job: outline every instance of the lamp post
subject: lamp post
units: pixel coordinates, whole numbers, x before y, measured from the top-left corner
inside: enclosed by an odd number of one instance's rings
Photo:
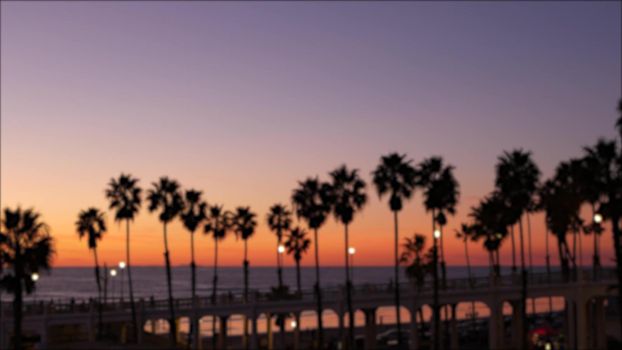
[[[120,261],[118,265],[120,270],[121,270],[121,286],[120,291],[121,289],[121,295],[120,300],[121,298],[121,303],[123,303],[124,293],[124,273],[126,265],[125,261]]]
[[[356,252],[356,248],[352,246],[351,245],[348,249],[348,253],[350,258],[350,262],[351,270],[350,272],[351,276],[352,284],[354,284],[354,256]]]
[[[434,350],[439,350],[440,346],[440,314],[439,301],[438,288],[439,290],[438,281],[438,242],[441,237],[441,231],[435,228],[433,232],[433,238],[434,236],[433,245],[433,306],[434,330],[433,334],[434,340]]]
[[[115,278],[117,275],[117,270],[113,268],[110,271],[110,275],[112,279],[111,284],[112,284],[111,289],[111,293],[114,300],[115,290],[115,281],[114,283]]]
[[[31,274],[31,279],[35,286],[33,294],[34,303],[36,304],[36,284],[38,281],[40,277],[38,273],[36,272],[35,272]]]

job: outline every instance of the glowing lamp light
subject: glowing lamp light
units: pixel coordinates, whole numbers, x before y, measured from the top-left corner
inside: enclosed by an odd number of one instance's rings
[[[121,270],[125,269],[126,265],[125,261],[120,261],[119,263],[119,267]]]
[[[283,245],[279,245],[277,249],[279,251],[277,252],[281,254],[285,252],[285,247]]]
[[[435,229],[433,235],[434,233],[434,238],[437,239],[439,239],[441,236],[441,231],[437,229]]]
[[[294,329],[297,327],[297,322],[294,320],[293,319],[290,323],[291,328]]]
[[[116,269],[111,269],[110,271],[110,275],[111,277],[115,277],[117,274],[117,273]]]
[[[603,218],[601,214],[597,213],[596,213],[593,218],[594,222],[598,224],[602,222],[603,220]]]
[[[357,252],[356,251],[355,247],[349,247],[348,250],[348,254],[353,255]]]
[[[545,350],[552,350],[552,344],[547,342],[545,345]]]
[[[32,273],[31,278],[31,279],[33,282],[37,282],[38,281],[40,276],[39,275],[39,274],[35,272],[36,273]]]

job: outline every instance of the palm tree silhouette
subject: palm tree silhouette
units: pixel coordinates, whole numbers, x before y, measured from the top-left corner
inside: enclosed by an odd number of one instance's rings
[[[440,237],[440,263],[443,286],[446,286],[446,269],[444,255],[444,241],[442,231],[447,221],[446,214],[454,215],[456,206],[459,198],[459,185],[453,174],[453,166],[444,166],[442,158],[438,157],[433,157],[425,160],[420,164],[419,176],[419,186],[424,187],[424,205],[427,211],[432,212],[433,218],[433,231],[436,227],[434,226],[439,223]]]
[[[130,300],[132,317],[132,326],[134,339],[137,339],[139,330],[137,321],[136,308],[134,298],[131,269],[130,250],[130,222],[133,221],[140,208],[141,202],[141,190],[138,186],[138,179],[134,178],[129,174],[122,174],[116,179],[111,179],[105,192],[106,198],[110,201],[109,209],[115,209],[115,221],[119,222],[125,220],[126,224],[126,259],[128,278]]]
[[[307,238],[307,234],[305,230],[299,227],[295,227],[290,230],[286,240],[285,245],[288,254],[293,255],[296,265],[297,287],[297,292],[300,296],[302,292],[301,287],[301,279],[300,264],[302,257],[309,249],[311,244],[311,240]]]
[[[244,243],[244,259],[243,263],[244,271],[244,299],[246,303],[248,300],[248,288],[249,284],[248,282],[249,272],[248,249],[247,244],[249,239],[254,233],[257,225],[256,218],[256,214],[251,211],[249,207],[238,207],[234,213],[232,219],[232,229],[236,236],[237,237],[242,239]]]
[[[231,213],[224,210],[222,205],[212,205],[214,206],[209,206],[205,222],[204,230],[204,234],[208,235],[211,234],[214,241],[214,258],[212,290],[211,300],[212,304],[216,304],[218,279],[218,241],[222,240],[225,238],[231,227]],[[213,346],[216,347],[216,317],[214,314],[212,325],[212,336]]]
[[[191,265],[191,293],[193,302],[196,310],[196,268],[194,242],[194,234],[196,230],[206,218],[206,210],[207,204],[201,199],[202,193],[201,191],[191,189],[185,191],[185,195],[184,208],[181,214],[181,218],[183,225],[191,234]],[[190,335],[192,340],[193,348],[198,348],[198,319],[195,315],[190,326]]]
[[[147,199],[149,203],[149,211],[153,212],[160,209],[159,219],[163,225],[164,257],[166,268],[166,273],[169,309],[169,326],[170,340],[173,347],[176,345],[176,322],[172,286],[172,282],[170,258],[168,243],[167,224],[174,220],[181,212],[183,208],[183,198],[180,192],[180,187],[177,181],[164,176],[152,184],[152,188],[148,192]]]
[[[471,268],[471,264],[470,259],[468,247],[468,242],[471,238],[473,234],[473,227],[467,224],[462,223],[460,229],[455,231],[456,238],[461,240],[464,244],[465,262],[466,262],[469,285],[472,286],[474,282]],[[476,314],[475,301],[471,301],[471,313],[473,324],[474,330],[476,327]]]
[[[407,265],[405,273],[408,278],[414,281],[416,285],[420,288],[424,286],[426,275],[430,272],[433,262],[426,260],[426,256],[424,250],[426,237],[421,234],[414,234],[413,238],[406,237],[402,246],[403,250],[399,261]]]
[[[284,204],[274,204],[270,209],[266,217],[266,219],[269,229],[274,232],[277,237],[277,248],[276,252],[277,260],[277,268],[278,286],[279,290],[283,290],[283,281],[282,266],[281,255],[278,251],[278,248],[281,244],[284,235],[289,231],[291,224],[291,213]]]
[[[333,200],[333,204],[332,208],[335,218],[344,225],[344,246],[346,274],[346,300],[348,309],[349,323],[347,348],[351,350],[354,346],[354,311],[352,307],[352,287],[350,274],[349,257],[349,237],[348,226],[352,221],[357,210],[361,210],[367,201],[367,196],[365,192],[366,183],[359,177],[357,169],[349,170],[344,164],[331,172],[330,176],[332,180],[331,189],[331,197]]]
[[[537,190],[540,175],[540,171],[531,157],[531,153],[520,149],[509,152],[505,152],[499,157],[496,169],[496,179],[495,184],[502,197],[508,202],[511,213],[515,215],[514,220],[509,223],[512,225],[517,222],[519,227],[519,235],[520,245],[522,294],[521,303],[522,319],[527,320],[526,314],[527,282],[527,270],[525,266],[524,240],[522,216],[532,204],[534,196]],[[526,324],[522,324],[521,335],[521,349],[527,349],[527,328]]]
[[[322,350],[324,342],[322,315],[323,308],[322,303],[322,297],[320,279],[320,271],[318,230],[324,223],[331,210],[330,185],[322,182],[317,178],[307,178],[305,181],[299,182],[299,186],[292,192],[292,202],[296,215],[306,221],[308,226],[314,233],[315,259],[315,266],[316,282],[314,287],[316,298],[318,330],[317,348]]]
[[[244,243],[244,258],[243,262],[244,274],[244,301],[248,303],[249,273],[248,246],[247,247],[248,240],[254,233],[257,225],[256,218],[256,214],[251,211],[249,207],[238,207],[233,214],[232,219],[232,229],[236,236],[237,237],[242,239]],[[245,317],[243,326],[244,332],[244,341],[245,347],[248,347],[248,323]]]
[[[592,172],[602,197],[599,210],[603,217],[612,223],[612,228],[613,242],[620,242],[622,235],[622,227],[620,227],[620,220],[622,217],[622,152],[615,140],[610,141],[601,139],[594,146],[584,148],[587,157],[593,158],[594,162]],[[622,286],[622,247],[618,244],[614,244],[617,278],[618,276],[618,284]],[[622,301],[622,288],[618,288],[619,296]],[[622,317],[620,320],[620,332],[622,336]],[[622,303],[619,303],[620,311],[622,314]]]
[[[617,110],[619,114],[616,124],[616,127],[618,131],[621,140],[622,142],[622,99],[620,99],[618,105]]]
[[[31,294],[36,287],[31,275],[51,268],[51,261],[54,254],[54,239],[50,236],[47,225],[40,219],[40,214],[31,209],[23,210],[19,207],[14,210],[4,208],[4,218],[0,226],[0,260],[7,270],[12,269],[12,271],[3,275],[0,286],[10,291],[13,295],[13,327],[14,337],[13,344],[15,350],[23,350],[22,329],[23,301],[23,293]]]
[[[372,173],[373,181],[375,187],[380,198],[387,194],[389,195],[389,208],[393,212],[394,220],[394,276],[396,288],[395,289],[395,302],[397,322],[398,340],[398,346],[402,347],[400,305],[399,270],[400,262],[398,248],[399,242],[398,219],[398,214],[401,210],[403,206],[403,201],[410,199],[414,192],[415,188],[417,174],[415,169],[411,164],[411,160],[406,160],[406,155],[401,155],[397,153],[392,153],[381,157],[380,163]]]
[[[98,241],[102,239],[103,235],[106,231],[106,225],[104,215],[98,208],[91,207],[81,211],[75,224],[80,239],[86,236],[89,250],[92,250],[94,259],[94,268],[98,297],[98,329],[97,331],[98,337],[101,336],[102,326],[102,291],[99,265],[97,251],[97,247]]]

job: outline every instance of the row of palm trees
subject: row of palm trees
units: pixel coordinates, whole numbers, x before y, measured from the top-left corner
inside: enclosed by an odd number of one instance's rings
[[[583,205],[590,206],[594,218],[598,217],[611,222],[618,277],[622,283],[621,249],[620,245],[622,208],[622,148],[619,141],[601,139],[594,146],[586,147],[581,157],[560,163],[552,178],[541,183],[539,170],[530,152],[519,149],[502,153],[496,167],[495,189],[470,211],[471,221],[461,226],[459,239],[481,241],[488,253],[492,272],[498,276],[500,269],[499,249],[506,238],[512,243],[512,268],[516,271],[516,253],[514,227],[518,227],[523,307],[527,288],[525,239],[530,247],[529,215],[537,211],[545,212],[546,228],[556,237],[561,270],[568,276],[576,270],[577,244],[570,251],[567,235],[573,233],[573,241],[581,238],[580,233],[593,234],[596,244],[603,229],[599,219],[586,224],[580,215]],[[313,233],[316,278],[314,289],[316,297],[318,322],[317,347],[323,346],[322,302],[319,253],[319,230],[331,214],[344,228],[345,281],[350,322],[346,346],[352,349],[353,337],[352,287],[348,255],[349,226],[367,201],[366,184],[357,169],[350,169],[344,165],[329,173],[326,182],[316,176],[300,181],[291,196],[291,210],[283,203],[272,206],[266,218],[269,227],[276,235],[278,247],[285,241],[287,251],[295,257],[298,272],[300,260],[311,244],[304,228],[292,226],[292,216],[297,215]],[[438,294],[446,279],[443,231],[458,202],[460,193],[453,166],[445,164],[441,157],[431,157],[415,165],[405,154],[392,153],[381,157],[378,165],[371,174],[374,187],[380,198],[388,197],[388,204],[394,220],[394,247],[395,286],[399,286],[399,266],[406,258],[399,254],[398,214],[417,189],[421,191],[424,207],[432,217],[433,248],[424,256],[422,240],[417,237],[407,244],[417,251],[410,257],[420,265],[426,255],[432,260],[431,269],[434,282],[434,348],[439,349],[439,331],[440,309]],[[214,239],[214,279],[212,283],[212,302],[216,301],[218,282],[218,243],[231,232],[244,241],[244,299],[248,299],[248,270],[247,240],[253,236],[257,223],[256,214],[247,207],[239,207],[232,211],[225,210],[222,205],[208,205],[198,190],[190,189],[183,191],[177,181],[163,176],[147,191],[148,210],[157,214],[163,226],[164,259],[166,268],[171,342],[175,342],[175,323],[167,226],[178,218],[191,235],[192,296],[196,301],[196,269],[194,249],[194,233],[201,228]],[[34,288],[29,274],[49,267],[53,249],[53,241],[36,211],[5,209],[0,238],[0,269],[14,271],[2,274],[2,286],[14,293],[16,347],[20,348],[22,291]],[[138,331],[131,270],[130,226],[142,206],[142,192],[137,179],[126,173],[109,181],[105,194],[116,221],[126,223],[126,258],[134,337]],[[95,207],[79,212],[76,229],[80,237],[86,237],[95,261],[95,275],[101,301],[101,291],[97,244],[106,230],[103,212]],[[400,319],[400,288],[394,288],[399,343],[402,342]],[[278,290],[283,290],[281,257],[277,252]],[[595,244],[593,263],[596,268],[600,265],[599,247]],[[622,139],[622,100],[618,109],[621,115],[616,125]],[[523,218],[527,220],[527,239],[524,231]],[[550,267],[547,233],[547,267]],[[300,277],[298,273],[297,286],[300,292]]]

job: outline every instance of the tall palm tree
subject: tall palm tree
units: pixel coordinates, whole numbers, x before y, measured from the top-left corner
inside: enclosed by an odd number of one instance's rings
[[[299,183],[298,188],[294,189],[292,196],[292,204],[298,218],[302,218],[307,224],[310,230],[314,231],[315,265],[316,282],[314,287],[316,299],[318,330],[317,346],[318,350],[323,348],[324,340],[322,316],[323,309],[320,276],[319,246],[318,233],[319,229],[325,222],[327,217],[330,213],[331,209],[330,185],[322,182],[317,178],[309,178]]]
[[[330,173],[332,181],[331,188],[331,196],[333,200],[332,210],[336,219],[344,225],[344,245],[346,280],[346,298],[348,310],[349,321],[347,349],[352,349],[354,345],[354,311],[352,307],[352,290],[349,261],[349,237],[348,226],[353,220],[355,213],[363,208],[367,201],[367,196],[365,192],[366,183],[360,177],[357,169],[350,170],[344,164]]]
[[[201,199],[202,193],[201,191],[191,189],[185,191],[185,195],[184,208],[181,214],[181,217],[183,225],[191,234],[190,246],[191,254],[191,262],[190,266],[191,270],[191,292],[193,304],[196,304],[196,268],[194,242],[194,234],[196,230],[206,218],[206,210],[207,204]],[[192,340],[193,348],[198,348],[198,320],[195,314],[190,327],[190,333]]]
[[[495,185],[501,195],[508,203],[512,213],[516,215],[511,224],[518,222],[519,230],[521,265],[522,298],[521,306],[522,316],[523,320],[527,320],[526,308],[527,288],[527,270],[525,266],[524,239],[522,217],[532,205],[538,186],[540,171],[531,156],[531,152],[525,151],[521,149],[517,149],[510,152],[505,152],[498,158],[498,162],[496,168],[496,176]],[[528,344],[527,339],[527,326],[522,323],[521,338],[521,348],[526,349]]]
[[[30,275],[43,270],[49,270],[54,252],[54,239],[50,236],[47,225],[40,219],[40,214],[31,209],[23,210],[19,207],[14,210],[5,207],[3,217],[0,227],[0,260],[8,272],[3,275],[0,287],[4,287],[13,294],[13,315],[14,349],[23,350],[22,335],[23,293],[31,294],[36,287]]]
[[[309,249],[311,244],[311,239],[307,238],[307,234],[305,230],[299,227],[295,227],[290,230],[285,242],[285,246],[287,250],[287,254],[293,255],[296,265],[297,291],[298,295],[302,293],[301,286],[301,277],[300,264],[302,257]]]
[[[129,174],[122,174],[116,179],[111,179],[105,192],[106,197],[109,201],[109,209],[115,209],[115,221],[120,222],[125,220],[126,224],[126,259],[128,278],[130,300],[132,317],[132,328],[135,341],[138,336],[139,329],[137,321],[136,308],[134,298],[131,268],[130,249],[130,222],[133,221],[140,208],[141,202],[141,189],[138,185],[138,179],[133,177]]]
[[[277,238],[277,248],[276,252],[277,262],[277,268],[278,286],[279,290],[283,290],[283,279],[281,255],[278,250],[278,248],[281,244],[284,235],[289,231],[291,224],[291,213],[284,204],[274,204],[270,209],[266,217],[266,219],[269,229],[275,233]]]
[[[173,347],[176,345],[176,322],[172,286],[172,280],[170,258],[168,243],[167,224],[171,222],[181,214],[184,204],[179,184],[177,181],[164,176],[160,178],[157,182],[152,183],[152,187],[148,192],[147,199],[149,203],[148,211],[152,212],[159,210],[159,219],[163,225],[164,257],[166,268],[166,273],[169,309],[169,322],[170,340]]]
[[[106,224],[104,214],[97,208],[92,207],[81,211],[75,224],[80,239],[86,236],[89,250],[92,250],[94,259],[94,268],[98,297],[98,337],[101,336],[102,326],[102,292],[99,263],[97,252],[97,244],[103,237],[103,235],[106,231]]]
[[[406,159],[406,155],[402,155],[397,153],[391,153],[380,158],[380,163],[372,173],[373,182],[379,197],[381,198],[385,195],[389,194],[389,208],[393,212],[394,222],[394,276],[396,288],[395,289],[395,302],[397,322],[398,340],[398,345],[402,347],[400,305],[399,272],[399,266],[400,262],[398,248],[399,241],[398,220],[398,214],[401,210],[403,206],[403,202],[411,198],[415,189],[417,173],[415,169],[411,164],[412,161]]]
[[[248,240],[254,233],[257,225],[256,214],[251,211],[249,207],[238,207],[233,214],[231,223],[233,231],[237,237],[242,239],[244,243],[244,258],[243,262],[244,274],[244,301],[248,303],[249,273],[248,246]],[[243,331],[244,329],[244,343],[245,347],[248,347],[248,323],[245,317]]]
[[[453,173],[453,167],[444,165],[441,157],[431,157],[421,162],[419,170],[420,177],[418,185],[424,188],[424,205],[427,211],[432,212],[433,218],[433,229],[437,223],[441,232],[440,241],[440,263],[442,280],[444,287],[446,284],[446,266],[444,256],[444,241],[442,232],[447,220],[445,215],[449,214],[454,215],[456,206],[459,198],[459,185]]]

